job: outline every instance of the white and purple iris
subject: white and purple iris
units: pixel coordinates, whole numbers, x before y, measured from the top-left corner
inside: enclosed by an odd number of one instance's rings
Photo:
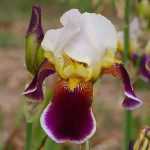
[[[41,45],[45,52],[45,58],[35,75],[32,81],[24,91],[24,95],[36,100],[38,102],[43,100],[43,96],[42,85],[45,78],[55,73],[59,75],[60,79],[56,84],[52,100],[44,110],[40,119],[42,128],[51,139],[58,143],[71,142],[79,144],[84,142],[94,135],[96,128],[96,122],[92,111],[93,91],[93,85],[96,80],[97,79],[104,74],[112,74],[123,81],[125,98],[122,104],[126,109],[131,110],[141,106],[142,102],[135,94],[127,72],[123,66],[115,57],[117,41],[117,33],[115,27],[108,19],[101,15],[93,13],[81,13],[76,9],[72,9],[65,13],[60,19],[62,26],[61,28],[48,30],[41,41]],[[33,29],[38,36],[41,26],[39,19],[41,15],[38,7],[33,7],[33,12],[28,32]]]
[[[141,56],[141,54],[139,54],[139,50],[141,50],[142,49],[140,44],[139,41],[140,38],[142,34],[141,25],[139,19],[136,17],[131,21],[130,26],[130,57],[132,63],[133,61],[133,64],[137,64],[138,62],[139,66],[138,73],[140,74],[143,79],[149,82],[150,80],[150,41],[148,41],[147,45],[146,45],[144,53],[143,51]],[[123,55],[124,45],[124,35],[123,31],[119,31],[118,34],[118,46],[117,48],[119,52],[120,50]]]

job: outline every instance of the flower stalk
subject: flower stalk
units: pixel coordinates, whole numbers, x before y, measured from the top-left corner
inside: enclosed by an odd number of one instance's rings
[[[129,59],[130,47],[130,36],[129,33],[130,35],[129,31],[130,33],[129,28],[129,21],[130,23],[129,19],[130,21],[129,17],[130,19],[131,4],[131,0],[125,0],[125,4],[124,17],[124,60],[125,64]]]
[[[124,28],[124,63],[127,64],[129,59],[130,45],[130,33],[129,24],[131,9],[131,0],[125,0],[124,18],[125,25]],[[123,148],[124,150],[128,150],[129,146],[129,142],[132,141],[132,125],[133,119],[132,112],[129,110],[125,110],[124,121],[124,143]]]
[[[31,150],[32,138],[32,122],[30,121],[27,122],[26,133],[26,137],[25,146],[25,150]]]

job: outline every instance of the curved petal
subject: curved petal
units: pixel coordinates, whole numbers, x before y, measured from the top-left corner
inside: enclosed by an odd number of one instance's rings
[[[89,44],[87,37],[83,34],[81,32],[79,36],[78,36],[66,46],[66,48],[65,52],[68,56],[77,61],[80,62],[88,64],[90,66],[94,64],[100,60],[101,55],[99,55],[99,53],[93,50],[93,47]]]
[[[52,51],[55,56],[60,56],[64,52],[70,57],[76,61],[85,63],[89,65],[95,64],[99,62],[104,56],[105,52],[108,50],[114,51],[115,54],[117,43],[117,33],[114,26],[113,25],[110,21],[103,16],[97,14],[91,13],[85,13],[81,14],[77,9],[72,9],[68,11],[61,17],[60,22],[62,23],[63,27],[61,28],[47,31],[42,42],[42,46],[45,50],[50,51]]]
[[[52,100],[52,104],[49,104],[42,114],[40,121],[41,121],[41,125],[44,130],[51,139],[58,143],[69,142],[77,143],[78,144],[82,143],[88,139],[94,134],[96,129],[96,125],[94,117],[91,109],[92,97],[92,84],[88,82],[82,82],[77,85],[73,90],[70,90],[68,83],[68,82],[64,81],[60,81],[57,85],[55,89],[54,96]]]
[[[140,73],[144,78],[145,79],[149,81],[150,81],[150,56],[146,55],[143,55],[141,59],[140,69]]]
[[[72,9],[70,10],[63,14],[64,15],[60,18],[60,22],[63,23],[61,24],[65,26],[71,23],[72,24],[76,25],[80,25],[81,18],[81,14],[78,9]]]
[[[63,52],[65,48],[66,45],[78,34],[80,30],[80,26],[79,22],[80,18],[80,12],[78,10],[74,9],[71,10],[67,12],[62,16],[60,20],[64,27],[57,29],[51,29],[47,31],[41,44],[44,49],[48,51],[52,51],[53,52],[55,56],[60,56]]]
[[[86,30],[88,37],[89,38],[91,43],[95,49],[101,53],[106,50],[108,50],[110,49],[115,51],[116,50],[117,42],[117,33],[115,28],[113,24],[107,19],[103,16],[99,14],[100,15],[93,13],[84,13],[83,16],[83,18]]]
[[[144,103],[135,95],[133,87],[130,80],[129,76],[127,72],[123,66],[122,64],[115,64],[109,68],[104,69],[103,71],[104,75],[105,73],[108,74],[112,74],[112,75],[117,77],[121,79],[123,83],[124,86],[124,90],[125,98],[122,104],[123,106],[124,107],[129,110],[132,110],[137,108],[141,106]]]
[[[107,50],[111,50],[115,52],[117,44],[117,33],[113,25],[109,20],[104,17],[100,15],[89,13],[83,13],[81,18],[80,27],[80,32],[66,47],[65,52],[73,59],[77,61],[85,63],[89,65],[95,64],[101,60],[103,58],[106,51]]]
[[[42,86],[44,79],[55,72],[53,67],[52,66],[48,61],[46,58],[41,65],[39,70],[35,76],[34,77],[32,81],[27,87],[23,93],[24,95],[33,99],[40,100],[44,99],[43,98],[43,95]]]

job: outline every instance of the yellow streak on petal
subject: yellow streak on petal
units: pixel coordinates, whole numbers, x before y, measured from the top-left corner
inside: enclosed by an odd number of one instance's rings
[[[82,64],[76,64],[75,70],[76,68],[76,74],[80,77],[86,79],[84,80],[88,80],[91,79],[92,75],[92,70],[90,68],[86,67]]]
[[[107,68],[111,66],[115,63],[122,63],[120,61],[116,59],[114,53],[112,51],[108,50],[106,53],[106,54],[101,63],[101,66],[105,68]]]
[[[70,90],[72,91],[76,88],[80,81],[79,78],[69,78],[69,84],[68,85]]]
[[[75,75],[75,69],[74,65],[68,65],[64,68],[63,73],[66,78],[68,78]]]
[[[47,51],[46,52],[45,50],[44,55],[53,65],[54,63],[54,57],[52,53]]]
[[[121,40],[118,40],[117,43],[117,51],[122,52],[123,52],[123,44]]]
[[[76,78],[83,79],[85,81],[90,81],[88,80],[94,81],[99,77],[102,68],[106,68],[111,66],[115,63],[120,63],[120,61],[116,60],[114,52],[110,50],[108,50],[105,54],[105,55],[102,60],[97,63],[98,64],[94,64],[91,66],[87,66],[87,65],[76,61],[67,56],[68,55],[63,54],[62,56],[56,57],[50,52],[45,52],[45,56],[55,67],[56,72],[60,75],[60,77],[66,80],[68,80],[70,78]]]

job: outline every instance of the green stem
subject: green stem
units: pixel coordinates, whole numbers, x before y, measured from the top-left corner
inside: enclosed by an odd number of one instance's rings
[[[31,149],[32,137],[32,122],[27,122],[26,131],[26,137],[25,150],[30,150]]]
[[[128,150],[129,148],[129,144],[133,139],[132,140],[133,130],[133,119],[132,112],[127,110],[125,111],[124,124],[124,150]]]
[[[129,33],[130,35],[129,30],[130,32],[129,27],[129,19],[130,21],[129,17],[130,19],[131,4],[131,0],[125,0],[125,11],[124,9],[125,14],[124,19],[125,22],[124,25],[125,23],[124,28],[124,61],[126,64],[129,58],[130,50],[130,37]]]
[[[130,51],[130,33],[129,24],[130,20],[131,4],[131,0],[125,0],[125,11],[124,9],[125,14],[124,19],[125,23],[124,30],[124,63],[127,64],[129,59]],[[128,150],[129,148],[129,142],[132,141],[132,133],[133,129],[132,125],[133,119],[132,112],[127,110],[125,110],[124,123],[124,143],[123,147],[124,150]]]
[[[85,143],[80,145],[80,150],[90,150],[90,141],[89,140],[85,142]]]

